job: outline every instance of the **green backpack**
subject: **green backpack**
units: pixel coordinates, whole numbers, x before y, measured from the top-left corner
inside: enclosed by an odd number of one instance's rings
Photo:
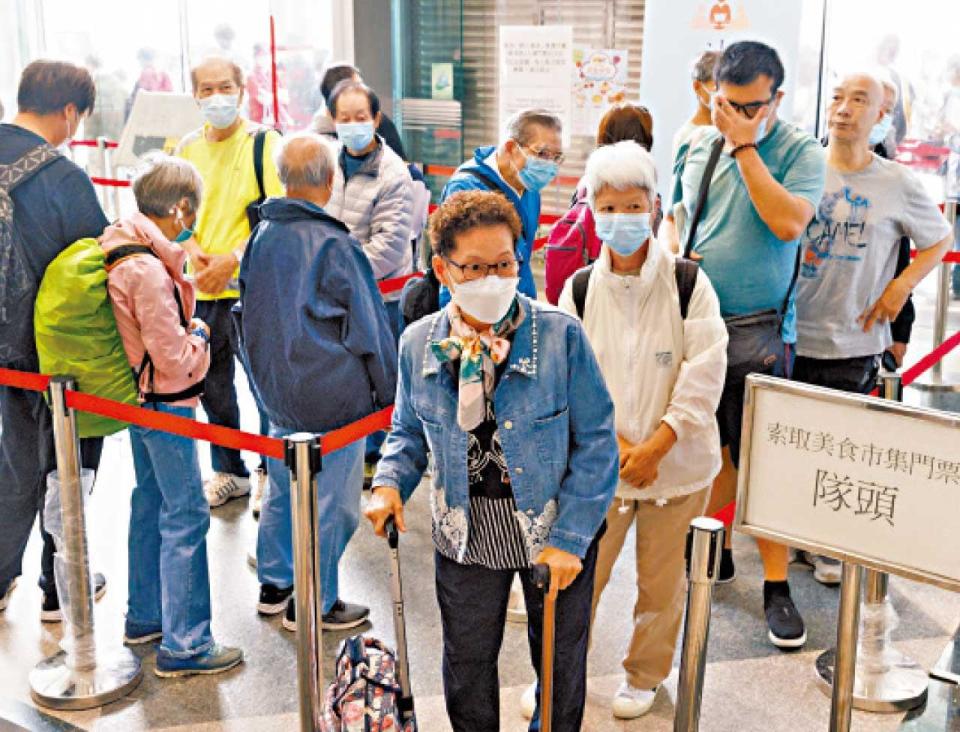
[[[79,391],[131,405],[138,405],[138,388],[119,333],[107,288],[107,272],[104,252],[96,239],[89,238],[77,241],[59,254],[46,269],[36,300],[34,315],[34,331],[41,373],[53,375],[67,375],[76,378]],[[126,428],[126,423],[89,413],[77,412],[77,428],[80,437],[100,437],[112,434]]]

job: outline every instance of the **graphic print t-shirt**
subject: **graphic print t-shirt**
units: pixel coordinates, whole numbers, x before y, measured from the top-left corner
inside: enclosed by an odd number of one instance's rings
[[[874,156],[869,167],[855,173],[840,173],[828,167],[825,191],[815,215],[801,239],[802,255],[797,289],[798,355],[822,359],[854,358],[882,353],[892,342],[889,323],[875,326],[865,334],[857,318],[879,298],[895,274],[900,237],[908,236],[919,250],[930,248],[950,233],[949,225],[919,179],[906,166]]]

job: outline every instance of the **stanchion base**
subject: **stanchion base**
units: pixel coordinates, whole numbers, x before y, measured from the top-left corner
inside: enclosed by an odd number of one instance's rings
[[[67,654],[62,651],[40,662],[29,675],[32,698],[37,704],[48,708],[62,710],[81,710],[102,706],[126,696],[137,687],[142,679],[142,669],[138,657],[127,648],[119,648],[97,651],[97,667],[88,671],[80,671],[69,668],[66,664]]]
[[[923,392],[940,393],[955,393],[960,392],[960,374],[956,373],[937,374],[932,372],[927,372],[919,377],[909,385],[911,387]]]
[[[886,651],[893,661],[884,672],[864,670],[858,659],[854,683],[853,704],[854,708],[862,711],[884,713],[895,713],[912,709],[922,704],[926,699],[929,680],[926,672],[910,659],[895,649],[889,647]],[[835,664],[835,649],[829,649],[818,657],[815,665],[820,688],[826,695],[831,696]]]
[[[939,680],[956,685],[960,685],[960,639],[954,639],[949,642],[942,653],[941,657],[930,672],[930,676]]]

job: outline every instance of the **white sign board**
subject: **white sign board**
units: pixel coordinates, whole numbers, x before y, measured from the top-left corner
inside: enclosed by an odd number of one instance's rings
[[[140,90],[136,97],[130,114],[119,141],[115,164],[121,166],[136,166],[143,155],[153,150],[163,150],[170,153],[182,137],[203,125],[203,118],[192,95],[166,92],[151,92]]]
[[[500,26],[499,33],[499,121],[501,130],[513,114],[526,108],[544,108],[558,115],[563,123],[563,146],[569,145],[572,120],[571,106],[572,100],[570,83],[573,65],[573,34],[571,26]]]
[[[960,415],[915,408],[871,397],[863,397],[762,376],[748,376],[737,508],[737,530],[858,564],[959,590],[960,586]]]

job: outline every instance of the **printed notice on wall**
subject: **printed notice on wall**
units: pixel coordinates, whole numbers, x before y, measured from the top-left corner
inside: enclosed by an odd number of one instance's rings
[[[499,97],[499,118],[501,129],[515,112],[529,108],[544,108],[557,114],[563,122],[565,146],[569,143],[572,118],[570,84],[573,55],[572,26],[501,26],[499,36],[499,66],[500,70]]]
[[[604,114],[611,108],[626,101],[626,93],[628,62],[628,54],[627,50],[597,49],[575,45],[573,52],[573,64],[572,134],[594,137]]]
[[[839,553],[857,555],[888,565],[960,583],[960,533],[955,529],[960,519],[960,418],[927,417],[924,411],[895,405],[891,410],[869,408],[879,400],[848,397],[837,392],[794,385],[774,385],[775,379],[753,381],[748,453],[741,458],[741,482],[746,481],[746,503],[742,512],[746,532],[752,526]]]

